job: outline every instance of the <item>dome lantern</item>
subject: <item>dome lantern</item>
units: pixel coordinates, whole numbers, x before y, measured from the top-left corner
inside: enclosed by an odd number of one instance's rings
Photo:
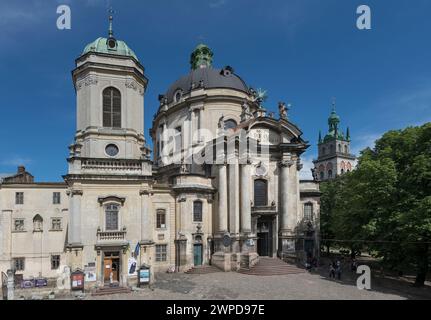
[[[190,62],[192,70],[195,70],[199,68],[203,68],[210,67],[212,66],[213,54],[212,50],[206,45],[204,44],[199,44],[192,53],[191,55]]]

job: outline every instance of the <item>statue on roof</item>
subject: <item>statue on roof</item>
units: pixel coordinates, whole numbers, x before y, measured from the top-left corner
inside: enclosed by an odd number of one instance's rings
[[[247,101],[244,101],[242,105],[241,121],[246,121],[253,117],[253,114],[251,112],[249,104],[248,105]]]
[[[285,103],[286,102],[279,102],[278,106],[279,110],[280,119],[288,120],[288,110],[289,110],[291,105],[289,103],[287,107]]]

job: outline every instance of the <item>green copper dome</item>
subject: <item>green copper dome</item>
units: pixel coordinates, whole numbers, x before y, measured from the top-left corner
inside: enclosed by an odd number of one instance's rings
[[[82,56],[90,52],[110,54],[132,57],[139,61],[136,55],[132,49],[123,41],[114,39],[115,38],[109,38],[99,37],[94,41],[88,44],[83,51]],[[114,40],[115,46],[111,47],[108,42],[109,41]]]
[[[100,37],[86,46],[82,54],[84,55],[90,52],[109,54],[132,57],[138,61],[139,61],[135,53],[128,46],[124,41],[119,40],[115,39],[113,29],[113,18],[112,13],[114,12],[110,9],[109,21],[108,38]]]
[[[328,119],[328,132],[323,139],[322,141],[322,137],[320,132],[319,134],[319,144],[321,143],[325,143],[334,139],[339,140],[346,141],[350,141],[350,133],[348,128],[345,136],[341,129],[339,129],[340,119],[340,118],[336,112],[335,107],[335,102],[333,102],[332,109],[331,113]]]

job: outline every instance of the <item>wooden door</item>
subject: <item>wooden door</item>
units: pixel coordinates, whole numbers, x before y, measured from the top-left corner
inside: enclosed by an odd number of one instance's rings
[[[110,274],[112,270],[112,259],[109,257],[105,257],[104,260],[104,281],[106,282],[110,282]]]

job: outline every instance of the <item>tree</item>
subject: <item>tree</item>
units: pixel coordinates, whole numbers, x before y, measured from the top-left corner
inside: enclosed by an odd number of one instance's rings
[[[429,268],[429,263],[431,236],[431,122],[420,127],[410,127],[404,130],[390,131],[385,134],[377,141],[374,149],[366,149],[361,152],[356,170],[339,178],[327,185],[322,185],[322,210],[323,232],[331,232],[335,239],[348,239],[353,252],[364,244],[360,241],[366,239],[370,249],[376,250],[384,263],[399,270],[407,267],[415,269],[417,274],[415,284],[419,286],[423,285]]]

